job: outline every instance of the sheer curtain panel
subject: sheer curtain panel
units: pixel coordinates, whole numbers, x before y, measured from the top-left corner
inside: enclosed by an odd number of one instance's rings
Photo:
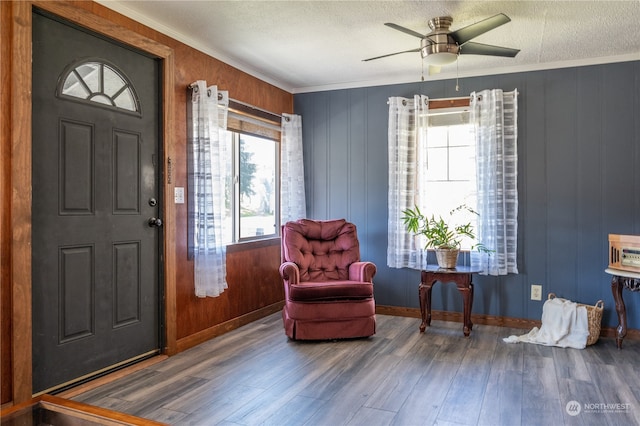
[[[413,99],[394,97],[389,98],[388,148],[389,164],[388,229],[387,266],[397,268],[407,267],[417,269],[421,269],[427,265],[427,252],[423,249],[424,245],[407,231],[402,219],[402,212],[419,204],[425,200],[424,185],[418,184],[424,180],[423,174],[426,169],[426,163],[427,159],[426,150],[427,145],[426,141],[428,124],[428,97],[421,95],[415,95]]]
[[[304,177],[303,150],[302,137],[302,117],[298,115],[288,114],[282,114],[281,135],[281,224],[306,217],[306,203]]]
[[[471,252],[471,266],[480,268],[482,274],[497,275],[505,275],[509,273],[518,273],[517,264],[517,218],[518,204],[517,181],[517,91],[507,92],[497,89],[471,93],[470,103],[476,138],[477,188],[478,210],[479,214],[477,232],[479,241],[494,253]]]
[[[191,200],[189,222],[192,253],[194,261],[195,293],[197,297],[217,297],[227,288],[226,277],[226,246],[224,242],[225,202],[225,179],[227,175],[227,151],[220,132],[226,128],[228,105],[228,93],[217,90],[216,86],[207,87],[206,82],[201,80],[191,85],[191,101],[189,111],[189,129],[190,193]]]

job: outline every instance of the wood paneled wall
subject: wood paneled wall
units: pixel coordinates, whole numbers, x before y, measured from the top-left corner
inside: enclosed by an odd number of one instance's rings
[[[166,131],[170,146],[165,146],[165,164],[171,159],[171,182],[165,182],[165,194],[168,201],[175,186],[187,188],[186,165],[186,116],[187,86],[200,78],[229,92],[232,98],[277,113],[293,113],[293,95],[247,74],[96,3],[86,1],[78,2],[21,1],[17,2],[0,2],[2,59],[0,63],[2,140],[0,148],[0,160],[2,164],[0,191],[0,229],[2,312],[1,404],[18,403],[31,397],[30,248],[30,196],[21,198],[21,194],[30,194],[30,86],[31,22],[30,15],[32,6],[40,7],[99,32],[120,38],[139,48],[156,54],[163,60],[164,74],[171,73],[170,86],[164,90],[164,120],[171,125]],[[165,221],[166,264],[165,277],[169,286],[164,290],[169,304],[166,309],[166,352],[173,353],[282,307],[283,291],[278,272],[280,253],[278,238],[229,247],[227,269],[229,289],[218,298],[199,299],[194,296],[193,263],[187,259],[186,240],[186,205],[169,205],[164,208],[171,222]]]

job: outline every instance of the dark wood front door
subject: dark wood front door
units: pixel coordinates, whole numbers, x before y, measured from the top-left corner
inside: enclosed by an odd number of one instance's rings
[[[159,118],[159,60],[42,14],[33,13],[33,138],[32,193],[33,389],[35,393],[60,387],[117,366],[159,352],[160,343],[160,300],[159,251],[161,223],[154,220],[160,213]]]

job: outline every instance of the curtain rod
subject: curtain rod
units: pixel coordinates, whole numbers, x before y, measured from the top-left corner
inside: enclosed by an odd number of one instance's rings
[[[432,99],[428,99],[429,106],[435,109],[454,107],[465,107],[470,105],[470,96],[468,97],[442,98]],[[406,100],[407,99],[403,100],[403,105],[406,105]],[[386,103],[389,104],[389,102]]]
[[[471,96],[466,96],[464,97],[460,97],[440,98],[429,98],[429,100],[430,102],[435,101],[443,101],[454,102],[459,101],[470,100],[471,98]]]
[[[243,107],[248,109],[257,111],[263,114],[266,114],[275,117],[279,119],[284,119],[287,121],[289,121],[288,117],[284,117],[280,114],[274,113],[270,111],[239,101],[229,97],[229,102]],[[188,88],[197,92],[198,88],[197,83],[188,84]],[[218,100],[222,100],[222,95],[218,92]]]
[[[434,101],[447,101],[452,102],[456,101],[469,100],[470,98],[470,96],[466,96],[464,97],[460,97],[442,98],[438,98],[432,100]]]

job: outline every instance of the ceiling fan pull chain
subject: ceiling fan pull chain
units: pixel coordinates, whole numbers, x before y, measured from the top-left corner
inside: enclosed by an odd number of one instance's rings
[[[455,89],[457,93],[459,90],[459,86],[458,82],[459,76],[459,68],[458,57],[456,60],[456,87]]]

